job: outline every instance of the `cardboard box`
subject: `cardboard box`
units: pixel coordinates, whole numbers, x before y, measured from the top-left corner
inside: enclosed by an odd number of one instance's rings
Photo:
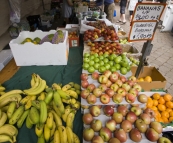
[[[49,42],[44,42],[43,44],[37,45],[34,44],[30,42],[28,42],[24,44],[19,44],[26,38],[32,38],[38,37],[41,39],[45,36],[49,34],[53,34],[56,33],[56,30],[51,30],[47,32],[44,32],[40,30],[36,30],[35,32],[24,31],[20,33],[20,35],[15,39],[11,40],[9,44],[17,66],[23,66],[42,65],[67,65],[69,49],[68,36],[68,32],[64,30],[63,32],[65,33],[65,38],[63,43],[55,44],[53,44]]]
[[[152,82],[151,83],[147,82],[143,81],[145,82],[138,82],[139,86],[140,84],[142,88],[144,91],[150,91],[156,89],[154,90],[159,89],[164,89],[166,86],[166,80],[164,76],[154,67],[144,66],[143,71],[140,73],[138,78],[149,76],[152,78]],[[132,74],[133,75],[135,75],[137,68],[138,67],[133,67],[131,68]]]

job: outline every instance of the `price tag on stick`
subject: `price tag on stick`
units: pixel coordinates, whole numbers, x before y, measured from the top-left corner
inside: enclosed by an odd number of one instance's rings
[[[154,30],[157,23],[156,19],[155,21],[136,21],[132,22],[131,29],[129,35],[128,41],[137,41],[146,40],[144,41],[148,40],[152,40],[154,36]]]

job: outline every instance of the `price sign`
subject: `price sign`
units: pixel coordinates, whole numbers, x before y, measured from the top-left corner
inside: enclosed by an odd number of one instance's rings
[[[147,20],[160,20],[160,18],[166,5],[167,4],[159,3],[137,3],[136,8],[135,6],[134,14],[132,20],[132,21]]]
[[[157,21],[134,21],[133,23],[132,21],[131,29],[129,34],[129,38],[128,41],[148,40],[152,40],[154,35],[154,31]]]

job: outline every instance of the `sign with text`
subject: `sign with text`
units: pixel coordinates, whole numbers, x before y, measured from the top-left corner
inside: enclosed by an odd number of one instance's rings
[[[147,20],[147,21],[150,20],[160,20],[160,18],[166,5],[162,3],[137,3],[136,8],[135,6],[134,14],[132,20],[132,21]]]
[[[136,21],[132,22],[131,29],[129,34],[129,38],[128,41],[132,41],[147,40],[152,40],[154,35],[154,30],[157,22],[156,20],[154,21]]]

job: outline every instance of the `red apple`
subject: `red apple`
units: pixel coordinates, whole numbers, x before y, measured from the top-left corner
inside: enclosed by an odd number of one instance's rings
[[[142,138],[142,136],[138,129],[135,128],[131,130],[129,134],[131,140],[135,142],[140,142]]]
[[[91,83],[91,84],[88,85],[87,88],[91,93],[96,87],[95,85]]]
[[[81,76],[81,80],[83,81],[88,79],[88,74],[86,73],[82,73]]]
[[[167,139],[169,138],[164,137],[160,137],[157,142],[158,143],[172,143],[171,140]]]
[[[97,101],[97,99],[95,95],[93,94],[91,94],[87,96],[87,99],[86,99],[89,104],[95,104]]]
[[[161,134],[163,129],[161,124],[159,123],[161,122],[153,121],[150,123],[150,127],[154,129],[158,134]]]
[[[100,75],[98,79],[99,83],[104,83],[105,85],[106,81],[107,83],[108,77],[104,75],[101,75],[101,77]]]
[[[109,95],[105,94],[102,94],[100,97],[100,99],[101,103],[106,104],[108,104],[110,102],[110,98]]]
[[[142,119],[143,120],[145,124],[149,125],[151,121],[150,116],[148,114],[144,113],[143,113],[141,114],[140,115],[140,119]]]
[[[119,87],[117,84],[113,84],[109,87],[114,90],[115,93],[118,89]]]
[[[131,122],[127,120],[123,120],[120,126],[126,133],[131,131],[132,127],[132,123]]]
[[[134,103],[136,99],[136,96],[130,93],[127,93],[125,96],[126,101],[129,103]]]
[[[89,110],[90,110],[90,112],[93,117],[97,117],[101,114],[101,110],[98,106],[94,105],[92,106],[91,106]]]
[[[123,100],[123,96],[119,94],[114,94],[112,98],[113,102],[118,103],[118,104],[122,102]]]
[[[107,88],[106,84],[100,84],[98,88],[99,88],[103,91],[101,92],[105,92],[105,91]]]
[[[110,87],[112,84],[112,82],[108,79],[106,83],[104,84],[108,87]]]
[[[118,79],[114,82],[120,87],[121,87],[123,83],[120,79]]]
[[[97,97],[100,97],[102,93],[102,90],[100,88],[96,88],[93,90],[93,94]]]
[[[116,124],[115,120],[111,119],[107,121],[106,122],[105,126],[113,132],[113,130],[114,132],[116,128]]]
[[[91,76],[93,78],[91,79],[97,80],[99,76],[98,72],[93,72]]]
[[[128,83],[127,84],[131,86],[129,87],[131,87],[136,83],[130,80],[128,80],[124,83]]]
[[[130,107],[132,108],[130,110],[136,114],[136,116],[138,116],[142,113],[142,109],[138,106],[134,107]]]
[[[149,115],[151,119],[155,117],[155,113],[151,108],[147,108],[142,112],[148,114]]]
[[[127,92],[131,89],[130,85],[126,84],[128,83],[123,83],[121,87],[125,89]]]
[[[120,74],[119,73],[115,71],[116,72],[111,73],[113,74],[117,74],[117,75],[119,79]]]
[[[93,120],[93,116],[89,113],[85,113],[82,118],[82,119],[84,123],[84,124],[89,125],[90,125]]]
[[[115,74],[112,73],[109,78],[112,83],[115,83],[118,79],[118,75],[114,73]]]
[[[128,92],[136,96],[138,95],[138,91],[136,89],[132,88],[128,91]]]
[[[85,128],[83,131],[83,137],[85,141],[91,141],[93,139],[94,135],[94,130],[90,128]]]
[[[114,109],[112,105],[106,105],[108,106],[104,106],[103,111],[106,116],[112,116],[114,112]]]
[[[97,135],[96,134],[93,138],[91,143],[104,143],[103,139],[101,137]]]
[[[120,77],[119,75],[119,79],[124,83],[125,83],[127,79],[125,79],[127,78],[121,75]]]
[[[126,142],[127,140],[127,136],[126,132],[122,129],[117,129],[114,133],[114,137],[116,138],[121,142]]]
[[[102,123],[99,119],[95,119],[91,122],[90,127],[96,132],[100,131],[100,130],[102,127]]]
[[[117,112],[121,113],[123,116],[127,116],[126,115],[128,111],[128,110],[127,106],[121,105],[120,104],[117,108]]]
[[[117,124],[120,124],[123,120],[123,115],[121,113],[115,112],[114,112],[112,116],[112,120],[113,118]]]
[[[112,136],[112,132],[106,127],[102,127],[99,133],[99,134],[102,138],[104,141],[104,142],[108,142],[109,140]]]
[[[136,121],[137,117],[135,113],[130,111],[130,112],[127,113],[126,118],[128,120],[132,123],[134,123]]]
[[[108,90],[107,88],[105,92],[108,96],[109,94],[109,97],[113,97],[113,96],[115,93],[113,89],[108,88]]]
[[[132,87],[135,89],[139,92],[143,91],[142,90],[142,87],[138,84],[136,84]]]
[[[138,95],[138,101],[142,103],[147,103],[148,99],[147,95],[143,94],[139,94],[141,95]]]
[[[123,96],[123,98],[126,94],[126,90],[122,88],[118,88],[117,93]]]
[[[135,126],[141,133],[145,133],[148,127],[147,128],[147,124],[145,124],[145,122],[141,119],[137,119],[135,122]]]
[[[108,79],[112,73],[110,70],[105,70],[107,71],[104,71],[103,75],[107,76]]]
[[[137,80],[135,76],[131,76],[127,79],[133,81],[134,82],[138,81]]]
[[[122,143],[116,138],[111,138],[108,143]]]
[[[87,87],[89,84],[90,83],[86,80],[85,80],[81,82],[81,86],[84,88],[88,88]]]
[[[85,99],[89,96],[87,95],[90,95],[90,91],[86,89],[84,90],[82,90],[80,94],[83,99]]]
[[[145,134],[147,139],[150,141],[155,142],[159,139],[159,135],[154,129],[150,128],[148,128]]]

